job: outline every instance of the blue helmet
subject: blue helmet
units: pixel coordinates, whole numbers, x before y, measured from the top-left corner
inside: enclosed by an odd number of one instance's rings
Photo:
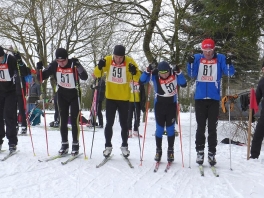
[[[170,71],[170,67],[169,63],[165,62],[167,61],[163,61],[159,63],[158,64],[158,69],[159,73],[166,73]]]

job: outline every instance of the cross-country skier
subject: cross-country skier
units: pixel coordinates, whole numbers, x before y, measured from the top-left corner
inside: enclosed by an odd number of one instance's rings
[[[116,45],[114,48],[113,55],[109,55],[100,60],[98,64],[94,70],[94,75],[98,78],[102,76],[102,73],[106,73],[106,90],[105,94],[106,98],[106,115],[105,138],[105,149],[102,154],[106,157],[109,157],[112,151],[112,145],[111,141],[113,133],[113,129],[112,128],[114,123],[116,111],[118,111],[119,115],[119,119],[121,127],[121,133],[122,141],[121,150],[124,157],[128,157],[130,155],[130,151],[128,149],[128,128],[127,124],[128,114],[128,110],[130,94],[130,86],[129,84],[132,79],[138,82],[140,75],[140,73],[137,65],[133,59],[125,54],[125,47],[121,45]]]
[[[3,138],[6,136],[8,140],[9,147],[9,151],[12,152],[16,151],[16,147],[18,142],[16,125],[17,127],[17,107],[16,80],[16,76],[19,74],[18,69],[20,70],[20,75],[27,76],[27,69],[24,63],[23,65],[21,58],[18,62],[15,57],[9,54],[6,54],[0,45],[0,151],[3,143]]]
[[[50,63],[49,66],[42,71],[42,79],[44,80],[48,78],[53,75],[57,83],[58,88],[57,92],[59,112],[60,114],[60,130],[62,143],[61,148],[59,151],[59,154],[63,155],[68,153],[69,148],[68,135],[68,126],[67,128],[69,113],[69,107],[71,114],[72,136],[72,150],[71,154],[74,156],[79,154],[79,131],[80,133],[79,124],[79,114],[78,95],[76,86],[77,82],[75,74],[75,66],[76,66],[78,74],[81,80],[88,80],[88,75],[85,69],[80,63],[78,59],[74,58],[68,59],[68,52],[63,48],[58,48],[55,53],[56,60]],[[37,76],[40,80],[40,70],[42,70],[43,66],[42,62],[38,62],[37,65],[38,72]],[[78,94],[81,95],[81,93]]]
[[[175,127],[177,108],[177,86],[186,87],[187,83],[185,78],[178,66],[176,66],[172,69],[168,62],[163,61],[158,64],[158,68],[153,70],[153,68],[151,64],[148,66],[146,71],[141,75],[140,80],[142,83],[146,83],[152,80],[155,94],[154,106],[154,110],[156,123],[156,130],[155,134],[156,144],[156,150],[155,161],[160,161],[162,154],[162,134],[163,136],[165,125],[166,127],[168,144],[167,155],[167,161],[170,162],[174,161],[174,153],[175,131]]]
[[[196,146],[197,156],[196,162],[201,165],[204,161],[205,135],[205,131],[206,123],[208,120],[208,161],[211,166],[216,164],[215,154],[216,156],[217,136],[217,129],[219,109],[220,93],[220,89],[222,74],[228,75],[230,76],[234,75],[234,67],[231,61],[231,57],[226,57],[225,55],[221,54],[215,52],[215,42],[211,39],[204,39],[201,45],[202,53],[191,55],[188,59],[187,67],[188,75],[195,80],[196,89],[194,98],[195,100],[195,110],[197,126],[196,136],[196,140],[195,142]]]

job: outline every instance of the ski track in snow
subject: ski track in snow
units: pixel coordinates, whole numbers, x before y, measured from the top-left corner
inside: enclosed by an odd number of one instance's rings
[[[5,161],[1,162],[0,171],[0,192],[1,198],[14,198],[18,197],[23,198],[63,198],[67,197],[76,198],[92,198],[97,197],[101,198],[128,197],[151,198],[156,197],[175,198],[230,198],[262,198],[264,195],[264,164],[262,163],[264,154],[263,150],[259,160],[246,160],[246,155],[247,147],[232,145],[231,148],[231,165],[233,170],[230,170],[230,149],[229,145],[218,143],[216,159],[218,164],[216,166],[219,177],[214,176],[207,161],[207,153],[205,150],[205,159],[204,166],[205,176],[201,177],[199,171],[198,166],[195,162],[196,155],[194,142],[195,140],[196,122],[193,113],[192,118],[191,155],[191,168],[189,168],[189,113],[181,113],[181,122],[184,164],[182,168],[181,150],[180,147],[180,136],[176,137],[175,142],[175,160],[168,172],[164,172],[166,165],[167,138],[164,135],[163,142],[163,154],[161,163],[159,169],[156,173],[153,172],[155,165],[154,157],[155,153],[155,137],[151,135],[155,132],[155,125],[153,113],[149,113],[150,118],[148,122],[147,129],[142,166],[140,160],[139,144],[137,137],[130,138],[128,141],[131,154],[129,158],[134,168],[130,168],[125,160],[120,155],[121,137],[118,119],[116,119],[113,130],[114,132],[112,140],[114,156],[103,167],[95,168],[104,158],[102,153],[104,149],[104,129],[97,129],[94,141],[92,158],[90,159],[91,146],[93,133],[84,130],[85,143],[87,159],[82,155],[73,161],[64,166],[60,163],[67,160],[69,156],[46,162],[38,162],[38,159],[43,159],[47,158],[47,150],[43,119],[41,125],[31,127],[32,135],[36,157],[33,154],[30,136],[19,136],[18,148],[20,152]],[[60,147],[60,132],[56,130],[51,131],[49,127],[48,134],[48,143],[50,156],[56,155]],[[226,137],[226,132],[222,135],[221,130],[224,123],[220,123],[218,133],[218,142]],[[1,159],[8,153],[8,141],[4,139],[3,149],[7,150],[0,154]],[[83,147],[82,133],[80,133],[80,152],[84,152]],[[53,118],[53,114],[46,114],[47,118],[47,126]],[[140,132],[143,136],[144,123],[141,123]],[[71,131],[69,131],[70,152],[71,150]],[[89,113],[84,111],[84,116],[88,118]],[[143,137],[139,142],[143,144]]]

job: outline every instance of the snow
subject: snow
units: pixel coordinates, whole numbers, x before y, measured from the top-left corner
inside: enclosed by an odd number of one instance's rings
[[[120,154],[121,139],[119,123],[117,117],[113,128],[114,134],[112,140],[114,157],[100,168],[95,168],[104,158],[102,154],[104,147],[104,129],[98,129],[94,134],[94,143],[92,153],[92,158],[90,158],[93,133],[92,130],[83,132],[86,147],[85,152],[88,159],[84,159],[84,155],[66,165],[61,165],[61,161],[66,161],[67,157],[47,162],[38,162],[38,159],[44,159],[48,157],[47,153],[46,136],[44,128],[43,118],[40,126],[31,126],[35,155],[34,157],[30,136],[19,136],[18,148],[20,152],[5,161],[1,162],[0,171],[0,192],[1,198],[17,198],[15,197],[26,198],[58,198],[75,197],[82,198],[97,197],[106,198],[110,197],[153,198],[158,197],[189,198],[208,198],[212,197],[225,198],[260,198],[264,196],[264,173],[263,150],[259,160],[246,160],[247,147],[243,146],[231,145],[231,168],[234,170],[230,170],[230,146],[219,142],[227,135],[226,130],[229,122],[219,122],[217,154],[216,157],[217,163],[216,167],[220,177],[214,177],[205,157],[205,176],[201,177],[195,160],[196,156],[195,147],[195,135],[196,125],[194,114],[192,114],[191,147],[191,161],[189,165],[189,155],[190,113],[181,113],[182,144],[184,163],[183,168],[180,143],[180,136],[176,137],[175,144],[175,159],[170,170],[166,174],[164,171],[166,164],[167,141],[166,136],[163,139],[163,157],[158,172],[154,173],[155,138],[153,135],[155,131],[155,122],[153,113],[149,112],[144,149],[144,153],[142,166],[140,160],[139,139],[136,137],[129,139],[129,150],[132,152],[129,158],[134,167],[132,170]],[[47,133],[48,141],[48,149],[50,156],[57,154],[60,147],[60,131],[49,128]],[[84,146],[81,132],[80,137],[80,152],[84,152]],[[53,118],[53,114],[46,114],[47,125]],[[8,140],[4,139],[3,149],[8,149]],[[140,134],[144,133],[145,124],[141,123],[140,130]],[[7,152],[0,153],[0,158],[3,158]],[[84,116],[88,118],[89,112],[83,112]],[[71,132],[69,132],[69,141],[71,144]],[[142,146],[143,138],[140,138],[140,142]]]

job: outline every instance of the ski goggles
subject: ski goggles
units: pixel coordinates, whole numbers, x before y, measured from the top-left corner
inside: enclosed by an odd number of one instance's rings
[[[207,52],[208,53],[214,51],[214,49],[202,49],[203,52]]]
[[[163,71],[159,71],[160,74],[164,74],[170,71],[165,70]]]

